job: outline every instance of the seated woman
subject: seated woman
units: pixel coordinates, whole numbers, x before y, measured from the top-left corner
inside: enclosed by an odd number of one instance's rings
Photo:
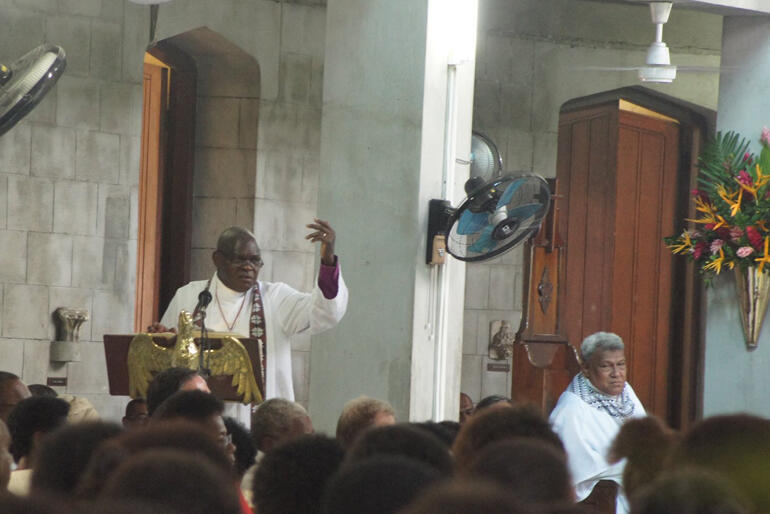
[[[600,480],[611,480],[622,486],[624,460],[613,464],[608,463],[609,450],[623,422],[632,417],[646,416],[644,408],[631,387],[626,381],[626,364],[623,341],[617,334],[598,332],[585,338],[580,347],[582,371],[575,376],[565,392],[560,397],[550,417],[553,429],[561,437],[566,450],[577,501],[586,499]],[[617,497],[616,512],[620,513],[628,511],[626,498],[620,488]]]

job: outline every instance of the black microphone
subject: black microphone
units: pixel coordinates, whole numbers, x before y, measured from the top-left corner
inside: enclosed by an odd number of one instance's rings
[[[212,296],[208,289],[204,289],[198,296],[198,307],[200,312],[204,312],[208,304],[212,301]]]

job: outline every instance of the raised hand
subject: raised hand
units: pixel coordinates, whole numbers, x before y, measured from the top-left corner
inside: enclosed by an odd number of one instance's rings
[[[336,237],[336,233],[327,221],[314,218],[314,223],[307,224],[306,227],[314,231],[304,237],[314,243],[321,242],[321,260],[324,265],[334,266],[335,262],[335,258],[334,245]]]

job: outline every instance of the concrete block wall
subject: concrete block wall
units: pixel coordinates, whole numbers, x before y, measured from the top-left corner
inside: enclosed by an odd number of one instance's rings
[[[634,66],[643,63],[646,50],[655,35],[648,7],[575,0],[488,0],[480,4],[474,107],[474,128],[488,135],[497,144],[507,171],[535,172],[545,177],[555,177],[556,166],[558,118],[561,105],[568,100],[622,87],[640,84],[634,72],[593,72],[581,70],[581,66]],[[487,371],[490,320],[507,319],[517,328],[521,318],[522,278],[521,250],[517,249],[494,260],[467,264],[462,378],[461,387],[475,401],[489,394],[510,394],[511,374]],[[672,63],[718,67],[720,60],[722,17],[716,15],[679,8],[676,4],[662,35],[671,49]],[[718,74],[680,73],[673,84],[648,86],[652,89],[716,110],[719,79]]]
[[[254,222],[255,232],[262,246],[266,265],[262,272],[263,279],[285,282],[299,290],[310,291],[319,265],[318,246],[310,244],[304,237],[309,231],[305,227],[317,214],[320,155],[321,114],[326,13],[325,2],[303,1],[281,3],[281,37],[279,59],[279,91],[276,99],[262,98],[260,108],[257,149],[257,180]],[[309,395],[311,338],[299,335],[292,340],[292,365],[295,399],[307,407]],[[340,260],[344,273],[345,256],[341,254]],[[346,234],[338,234],[338,238],[344,238]],[[336,220],[329,220],[333,227]]]
[[[0,368],[19,374],[26,383],[45,383],[48,377],[67,377],[67,385],[58,391],[87,397],[106,419],[120,419],[127,399],[109,396],[102,338],[104,333],[130,333],[133,323],[136,251],[136,209],[141,108],[140,61],[127,63],[123,56],[143,53],[148,21],[142,8],[119,0],[74,0],[70,1],[0,1],[0,62],[9,63],[43,42],[59,43],[67,52],[67,70],[51,94],[15,128],[0,138],[0,301]],[[49,346],[55,334],[51,314],[59,306],[85,308],[91,317],[80,329],[82,361],[65,364],[49,363]]]

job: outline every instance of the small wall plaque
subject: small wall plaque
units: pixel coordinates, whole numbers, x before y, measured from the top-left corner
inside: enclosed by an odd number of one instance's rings
[[[67,385],[67,377],[47,377],[47,385],[51,387],[66,387]]]
[[[510,363],[506,361],[507,362],[491,362],[487,364],[487,371],[492,372],[510,372]]]

